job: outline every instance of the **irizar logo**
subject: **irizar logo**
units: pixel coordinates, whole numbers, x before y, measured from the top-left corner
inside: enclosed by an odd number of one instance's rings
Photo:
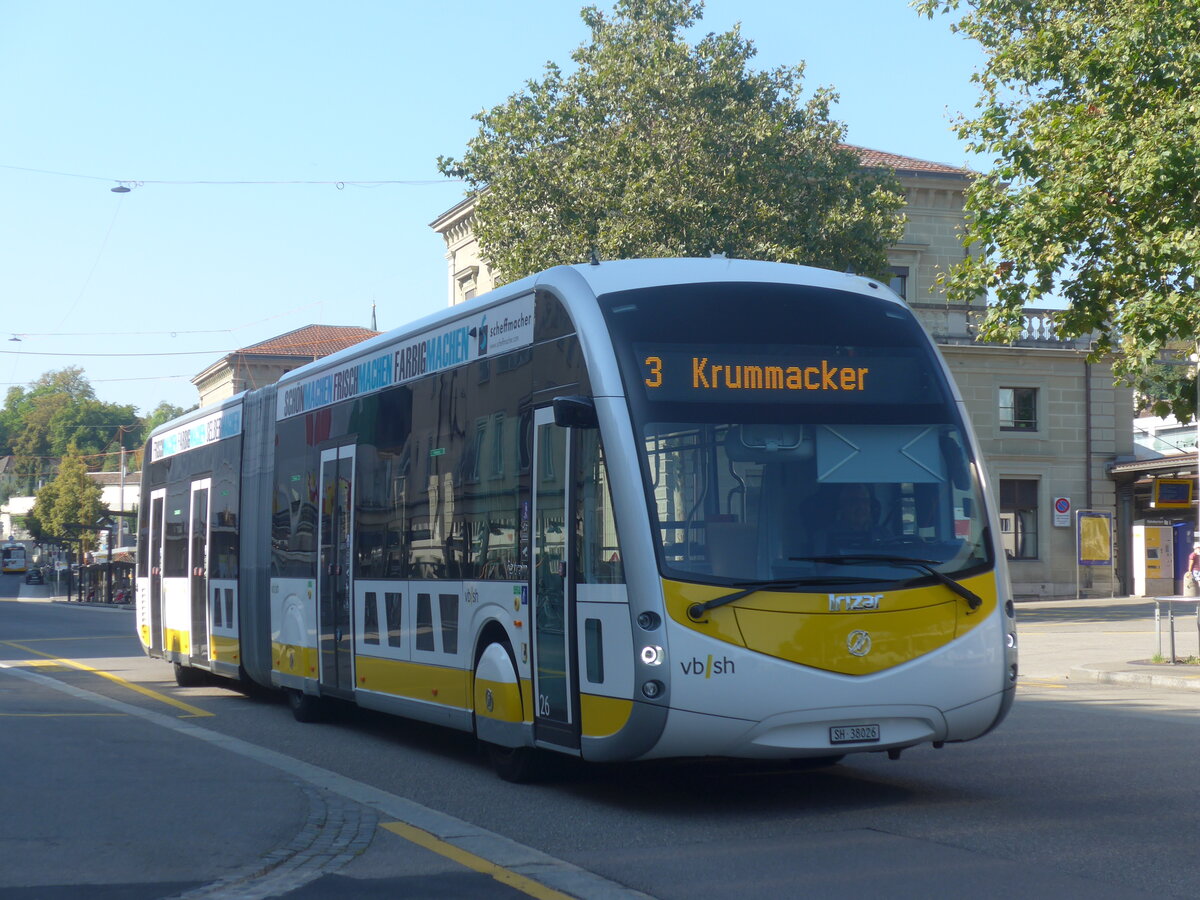
[[[884,595],[851,595],[829,594],[829,611],[833,612],[848,611],[861,611],[878,610]]]
[[[706,678],[723,675],[732,675],[735,671],[734,661],[726,657],[715,661],[712,655],[708,655],[705,661],[695,658],[679,662],[684,675],[701,675]]]

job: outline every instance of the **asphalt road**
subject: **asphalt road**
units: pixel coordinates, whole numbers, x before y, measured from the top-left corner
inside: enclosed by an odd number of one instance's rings
[[[828,770],[804,771],[761,763],[698,761],[564,768],[543,784],[522,787],[497,780],[466,735],[351,710],[330,724],[299,725],[281,702],[220,687],[176,688],[168,665],[139,656],[129,611],[0,601],[0,753],[8,771],[0,786],[0,816],[0,898],[217,896],[358,897],[537,897],[535,884],[552,883],[574,897],[649,895],[658,898],[927,896],[1192,897],[1200,876],[1194,845],[1200,820],[1192,784],[1198,717],[1195,693],[1073,683],[1046,675],[1022,686],[1013,713],[997,732],[970,744],[909,751],[897,762],[880,755],[855,756]],[[446,848],[464,844],[501,866],[481,873]],[[250,871],[281,855],[295,863],[286,880]],[[1032,627],[1022,646],[1037,656],[1037,629]],[[422,833],[442,836],[445,844],[417,845]]]

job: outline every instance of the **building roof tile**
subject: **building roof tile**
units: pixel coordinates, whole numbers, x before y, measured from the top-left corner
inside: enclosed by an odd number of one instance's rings
[[[859,154],[862,165],[869,168],[889,168],[901,172],[960,176],[961,177],[970,177],[975,174],[971,169],[918,159],[882,151],[850,145],[843,145],[848,149],[855,151]]]
[[[351,346],[376,335],[380,332],[356,326],[313,325],[306,326],[240,349],[236,353],[245,354],[300,357],[313,359],[323,357]]]

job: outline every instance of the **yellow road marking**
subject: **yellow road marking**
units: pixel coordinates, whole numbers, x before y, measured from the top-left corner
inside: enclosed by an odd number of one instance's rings
[[[539,900],[571,900],[571,896],[555,890],[446,842],[423,830],[401,822],[381,823],[381,827],[393,832],[405,839],[485,875]]]
[[[152,699],[183,710],[186,715],[179,717],[210,717],[214,714],[161,693],[144,687],[115,675],[73,660],[57,657],[13,641],[3,641],[2,644],[49,659],[54,663],[99,675],[121,686]]]
[[[1060,688],[1064,689],[1069,686],[1062,683],[1056,682],[1033,680],[1023,680],[1018,682],[1018,688],[1022,685],[1027,686],[1037,687]]]

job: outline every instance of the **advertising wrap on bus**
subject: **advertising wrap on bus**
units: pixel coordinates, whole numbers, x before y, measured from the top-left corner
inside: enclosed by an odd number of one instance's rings
[[[277,419],[281,420],[406,383],[467,363],[530,345],[533,339],[534,297],[530,294],[445,326],[402,338],[361,356],[348,359],[340,369],[311,376],[281,390],[277,399]]]
[[[152,462],[154,462],[241,434],[242,426],[242,409],[240,403],[198,420],[185,424],[153,438],[150,445]]]

